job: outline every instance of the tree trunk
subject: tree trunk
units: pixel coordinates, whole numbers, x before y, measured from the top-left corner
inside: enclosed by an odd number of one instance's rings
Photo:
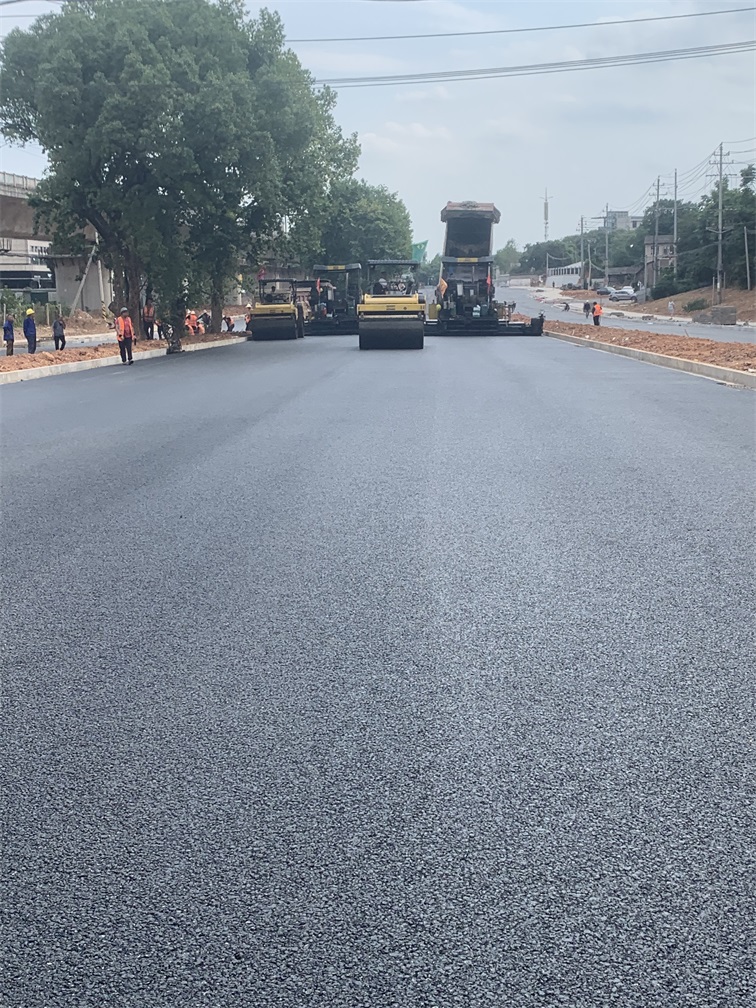
[[[171,302],[170,319],[170,331],[165,335],[168,343],[167,352],[169,354],[182,352],[182,348],[181,339],[183,335],[186,317],[187,303],[185,297],[181,297]]]
[[[223,277],[213,277],[211,281],[211,331],[214,333],[220,333],[222,329],[223,309]]]
[[[125,258],[125,270],[127,285],[127,305],[136,337],[141,339],[143,335],[141,323],[141,292],[142,272],[139,263],[133,255],[127,254]]]

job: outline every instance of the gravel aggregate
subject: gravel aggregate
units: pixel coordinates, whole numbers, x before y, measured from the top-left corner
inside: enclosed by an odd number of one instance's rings
[[[544,339],[428,340],[423,353],[358,353],[352,339],[324,338],[289,344],[251,344],[10,386],[3,391],[4,607],[4,1004],[16,1008],[237,1008],[750,1008],[754,1002],[753,488],[755,471],[752,393]]]

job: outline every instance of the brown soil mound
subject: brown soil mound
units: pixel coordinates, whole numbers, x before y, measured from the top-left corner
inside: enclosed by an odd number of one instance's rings
[[[547,323],[548,329],[553,331],[609,344],[625,346],[669,356],[750,372],[756,372],[756,344],[718,341],[693,337],[651,333],[635,330],[603,329],[588,325],[557,321]]]
[[[693,290],[676,294],[674,296],[638,304],[622,302],[617,303],[617,307],[624,311],[640,314],[656,314],[667,315],[670,299],[675,305],[675,314],[685,316],[690,315],[690,311],[684,307],[689,302],[700,299],[705,301],[707,309],[712,305],[712,287],[704,287]],[[756,321],[756,292],[733,289],[728,289],[723,292],[722,304],[736,306],[738,321]]]

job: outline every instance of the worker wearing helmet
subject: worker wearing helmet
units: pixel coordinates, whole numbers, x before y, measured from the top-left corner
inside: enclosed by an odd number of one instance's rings
[[[122,364],[133,364],[132,345],[135,339],[135,335],[133,325],[128,313],[128,310],[125,306],[121,311],[119,316],[115,320],[115,327]]]
[[[245,332],[252,332],[253,327],[252,322],[253,315],[252,314],[252,306],[249,302],[246,306],[246,312],[244,317],[245,325]]]
[[[36,350],[37,335],[35,319],[35,313],[33,308],[27,309],[23,324],[23,329],[24,335],[27,341],[28,353],[33,355]]]

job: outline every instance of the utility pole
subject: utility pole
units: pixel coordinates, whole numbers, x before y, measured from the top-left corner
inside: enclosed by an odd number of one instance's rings
[[[750,292],[751,286],[749,254],[748,239],[748,230],[747,226],[744,226],[745,263],[746,267],[747,289]]]
[[[544,198],[544,241],[548,241],[549,219],[549,212],[548,193],[546,188]]]
[[[609,286],[609,205],[607,202],[606,206],[604,223],[605,229],[605,284]]]
[[[674,257],[673,264],[674,278],[677,279],[678,268],[677,257],[678,227],[678,202],[677,198],[678,192],[677,168],[674,172],[674,199],[673,222],[673,251]]]
[[[583,287],[585,284],[584,254],[584,216],[581,216],[580,221],[580,262],[581,284]]]
[[[658,175],[657,180],[656,194],[655,213],[654,242],[653,251],[652,286],[656,286],[658,279],[658,260],[659,238],[659,217],[660,209],[659,205],[660,193],[660,178]]]
[[[723,145],[721,142],[719,146],[718,197],[718,221],[717,232],[718,238],[716,279],[717,299],[718,304],[722,304],[723,244]]]

